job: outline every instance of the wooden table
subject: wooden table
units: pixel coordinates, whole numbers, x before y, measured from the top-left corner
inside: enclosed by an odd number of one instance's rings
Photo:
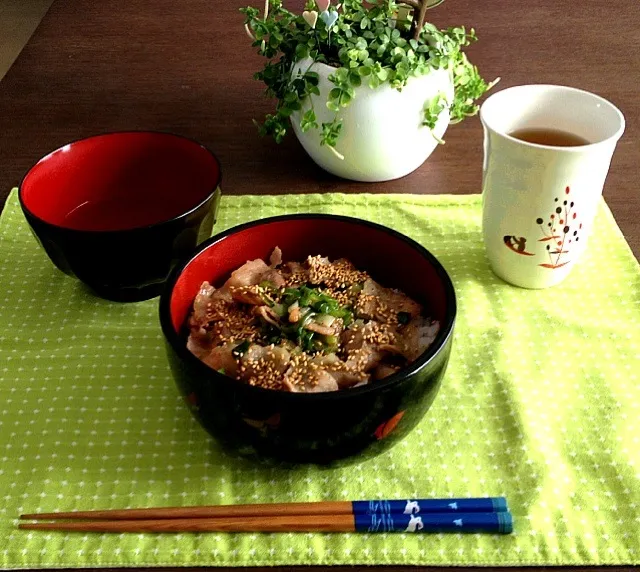
[[[104,0],[57,0],[0,86],[0,200],[18,183],[27,169],[41,156],[67,142],[99,132],[124,129],[168,130],[196,139],[215,151],[223,166],[223,191],[228,194],[344,191],[348,192],[475,193],[481,191],[482,131],[477,117],[449,129],[446,145],[437,149],[428,162],[414,173],[398,181],[372,185],[346,182],[326,174],[313,164],[293,137],[279,146],[269,140],[259,138],[251,121],[269,111],[273,104],[262,97],[262,86],[251,78],[261,63],[242,30],[241,0]],[[636,256],[640,255],[640,195],[637,179],[640,174],[640,104],[637,81],[640,76],[640,60],[632,52],[640,43],[640,9],[630,0],[623,5],[599,0],[539,0],[535,2],[450,0],[429,14],[430,20],[441,27],[464,24],[475,27],[481,40],[469,52],[487,79],[502,76],[501,88],[522,83],[554,83],[574,86],[598,93],[617,105],[627,117],[627,130],[616,150],[604,194]],[[302,4],[300,0],[289,0],[288,5]]]

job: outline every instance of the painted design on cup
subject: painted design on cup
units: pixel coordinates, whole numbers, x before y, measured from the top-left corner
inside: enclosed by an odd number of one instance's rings
[[[538,264],[542,267],[552,269],[560,268],[571,261],[567,259],[572,243],[579,242],[579,235],[583,224],[577,221],[577,214],[574,201],[570,200],[571,188],[567,186],[563,197],[558,197],[554,199],[555,206],[554,210],[547,219],[545,224],[545,219],[538,217],[536,221],[543,235],[538,242],[547,242],[546,249],[550,262]]]
[[[509,249],[518,254],[528,256],[534,256],[534,253],[526,251],[526,243],[527,239],[524,237],[519,237],[511,235],[507,235],[503,237],[503,239],[505,244]]]

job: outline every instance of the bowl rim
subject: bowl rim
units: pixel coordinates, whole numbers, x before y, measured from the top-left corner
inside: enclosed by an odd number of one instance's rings
[[[432,253],[412,238],[386,226],[359,218],[341,215],[306,213],[288,214],[259,219],[232,227],[213,236],[199,245],[195,251],[174,266],[166,281],[160,297],[159,306],[160,325],[165,339],[180,358],[205,376],[212,376],[215,382],[228,385],[232,391],[254,393],[255,397],[268,396],[303,402],[353,398],[397,385],[407,377],[416,373],[427,366],[440,352],[446,345],[452,335],[457,313],[457,304],[455,290],[453,283],[446,269]],[[232,235],[250,228],[278,222],[307,219],[325,219],[338,220],[351,224],[373,228],[407,243],[432,265],[444,286],[446,307],[444,323],[440,324],[440,328],[433,343],[413,362],[398,372],[372,384],[337,391],[312,393],[298,393],[264,388],[241,383],[211,368],[194,355],[188,350],[179,333],[174,330],[171,317],[170,304],[175,284],[187,266],[207,249]]]
[[[132,129],[126,130],[107,131],[79,138],[60,146],[44,155],[29,167],[22,177],[18,186],[18,197],[19,203],[24,213],[41,223],[58,230],[73,234],[87,234],[95,236],[100,234],[113,236],[117,234],[138,232],[151,230],[161,226],[177,222],[197,211],[217,194],[221,194],[220,187],[222,180],[222,166],[216,154],[203,144],[192,138],[171,132],[159,130]],[[212,157],[218,168],[218,175],[212,188],[201,201],[185,212],[168,219],[145,225],[122,229],[100,230],[87,229],[85,230],[77,229],[53,223],[37,215],[27,207],[23,197],[23,187],[29,175],[43,160],[67,147],[95,139],[105,138],[115,136],[130,135],[132,134],[143,134],[167,136],[192,143],[204,150]]]

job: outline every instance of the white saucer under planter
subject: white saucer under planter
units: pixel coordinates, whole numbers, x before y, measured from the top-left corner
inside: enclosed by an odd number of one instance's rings
[[[451,74],[447,69],[432,70],[426,75],[410,78],[401,92],[386,83],[372,90],[365,82],[355,89],[355,96],[349,105],[338,112],[343,124],[335,149],[345,158],[341,159],[327,147],[320,145],[320,132],[315,128],[303,133],[300,128],[300,115],[312,105],[307,101],[301,112],[295,112],[291,117],[292,126],[300,142],[312,159],[321,167],[331,173],[343,178],[357,181],[372,182],[391,180],[407,175],[419,167],[429,156],[438,144],[433,135],[442,138],[449,123],[449,113],[446,109],[441,112],[432,135],[429,128],[422,125],[424,105],[440,94],[444,94],[448,101],[452,101],[454,90]],[[331,122],[335,114],[326,107],[329,91],[336,86],[327,78],[337,69],[322,63],[314,63],[309,70],[319,74],[319,96],[311,96],[318,124]],[[298,61],[292,73],[309,68],[311,59]]]

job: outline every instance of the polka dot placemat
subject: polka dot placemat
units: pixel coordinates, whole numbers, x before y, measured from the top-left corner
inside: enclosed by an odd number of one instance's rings
[[[640,269],[603,202],[587,252],[565,283],[544,291],[527,291],[506,285],[489,272],[481,240],[480,196],[322,195],[266,197],[223,197],[217,230],[260,217],[303,211],[340,213],[378,221],[416,238],[441,260],[454,280],[460,306],[452,358],[441,390],[433,406],[417,429],[395,448],[374,460],[338,469],[262,467],[226,457],[191,417],[171,379],[158,324],[157,299],[131,305],[102,301],[53,267],[30,233],[12,193],[0,221],[0,564],[1,568],[314,564],[443,564],[447,565],[608,564],[640,563],[640,383]],[[413,535],[234,534],[122,535],[43,533],[16,530],[16,515],[26,512],[127,507],[343,499],[476,496],[507,496],[515,517],[515,533],[509,536]]]

